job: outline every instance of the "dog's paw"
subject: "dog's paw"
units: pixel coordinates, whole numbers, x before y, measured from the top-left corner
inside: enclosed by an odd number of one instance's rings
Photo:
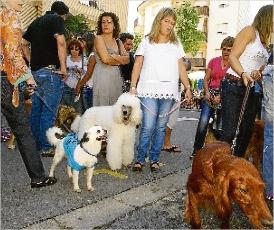
[[[79,188],[77,188],[73,190],[76,191],[74,192],[81,193],[81,189]]]
[[[95,190],[94,187],[90,186],[92,187],[88,187],[87,190],[92,192],[93,191]]]

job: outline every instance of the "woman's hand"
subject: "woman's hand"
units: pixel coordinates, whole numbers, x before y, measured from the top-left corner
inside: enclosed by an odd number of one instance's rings
[[[204,98],[206,101],[210,101],[211,97],[210,93],[208,92],[206,92]]]
[[[27,89],[28,94],[31,95],[34,93],[35,89],[37,86],[37,85],[33,77],[33,76],[29,78],[26,80],[28,86]]]
[[[217,105],[220,103],[221,99],[222,98],[218,95],[219,96],[214,96],[213,98],[213,102],[216,106]]]
[[[130,94],[137,95],[137,91],[136,87],[131,87],[130,90]]]
[[[253,70],[250,75],[251,78],[252,76],[252,79],[256,80],[254,81],[261,80],[262,77],[261,70]]]
[[[246,73],[243,73],[242,76],[243,81],[245,86],[247,86],[249,84],[253,85],[254,83],[254,79]]]
[[[187,89],[185,93],[185,99],[187,104],[191,104],[190,103],[192,99],[192,93],[190,89]]]

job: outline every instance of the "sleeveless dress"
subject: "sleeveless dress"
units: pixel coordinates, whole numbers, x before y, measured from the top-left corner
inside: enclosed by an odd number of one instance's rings
[[[93,74],[93,106],[110,106],[114,104],[122,93],[122,80],[119,67],[117,66],[113,66],[105,64],[102,61],[96,51],[95,53],[96,63]],[[107,48],[108,53],[111,54],[117,54],[119,53],[109,48]]]

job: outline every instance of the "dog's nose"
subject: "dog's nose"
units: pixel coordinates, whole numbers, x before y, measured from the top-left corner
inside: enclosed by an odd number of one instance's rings
[[[123,111],[123,115],[127,115],[127,111]]]

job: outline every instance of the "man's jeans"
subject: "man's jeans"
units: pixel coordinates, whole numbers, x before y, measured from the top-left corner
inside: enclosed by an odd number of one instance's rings
[[[50,127],[54,126],[58,109],[61,99],[63,91],[64,83],[61,79],[59,75],[53,72],[51,69],[41,68],[40,70],[32,72],[35,80],[37,84],[37,91],[38,95],[34,94],[31,96],[32,101],[31,126],[32,132],[36,140],[36,146],[38,151],[46,151],[52,147],[48,142],[46,136],[46,132]]]
[[[37,152],[35,148],[35,141],[32,135],[28,117],[27,116],[25,111],[24,96],[22,91],[20,94],[20,102],[18,107],[14,107],[12,104],[12,93],[13,87],[7,80],[7,78],[2,76],[1,79],[1,111],[5,117],[14,135],[15,135],[19,150],[20,153],[26,168],[29,176],[32,182],[36,182],[41,180],[41,179],[45,178],[45,173],[43,165],[41,160],[41,156]]]
[[[238,86],[233,84],[229,80],[225,79],[222,83],[221,99],[222,103],[222,107],[221,111],[223,124],[223,130],[221,140],[231,144],[233,139],[234,139],[241,109],[243,100],[245,94],[246,88],[245,86]],[[249,143],[251,137],[258,108],[259,99],[261,95],[259,93],[255,93],[254,87],[251,87],[245,110],[242,121],[240,126],[240,130],[239,134],[237,138],[235,150],[234,155],[242,157],[246,150]]]
[[[201,149],[204,145],[205,139],[207,132],[209,121],[210,118],[213,118],[215,110],[214,108],[210,107],[206,102],[204,99],[202,102],[202,110],[201,112],[199,121],[196,132],[194,144],[194,154],[197,150]],[[220,110],[217,110],[217,113],[220,113]],[[220,114],[217,115],[220,117]],[[221,121],[217,122],[220,123],[220,122]]]
[[[141,102],[147,107],[149,108],[149,110],[141,104],[141,110],[142,108],[143,115],[140,133],[137,160],[137,162],[143,163],[145,162],[145,158],[148,152],[149,152],[150,163],[154,163],[159,161],[159,157],[164,140],[166,126],[170,116],[160,117],[157,115],[164,115],[170,111],[174,102],[172,99],[166,99],[144,98],[140,98]],[[149,149],[150,146],[150,151]]]

